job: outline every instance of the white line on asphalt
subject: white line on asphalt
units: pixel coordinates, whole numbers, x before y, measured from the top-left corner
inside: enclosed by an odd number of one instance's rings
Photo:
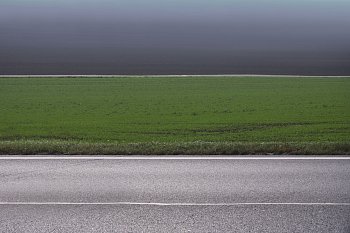
[[[146,156],[122,156],[120,157],[104,156],[98,157],[100,156],[71,156],[73,157],[65,156],[53,156],[37,157],[33,156],[29,157],[25,156],[17,157],[6,156],[8,157],[0,157],[0,160],[350,160],[350,157],[209,157],[175,157],[159,156],[161,157],[153,156],[150,157]]]
[[[258,205],[286,205],[309,206],[314,206],[312,205],[321,206],[350,206],[350,203],[305,203],[301,202],[291,203],[253,203],[255,202],[249,203],[193,203],[152,203],[144,202],[146,203],[140,202],[104,202],[106,203],[100,202],[88,202],[90,203],[84,202],[0,202],[0,205],[128,205],[151,206],[243,206],[247,205],[251,206]]]

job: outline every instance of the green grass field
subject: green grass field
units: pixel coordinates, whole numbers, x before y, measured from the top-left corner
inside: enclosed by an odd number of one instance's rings
[[[104,153],[111,154],[165,154],[201,154],[212,153],[216,154],[267,153],[315,153],[350,154],[350,78],[295,77],[202,77],[125,77],[103,78],[99,77],[71,78],[0,78],[0,153],[5,154],[25,153],[86,154]]]

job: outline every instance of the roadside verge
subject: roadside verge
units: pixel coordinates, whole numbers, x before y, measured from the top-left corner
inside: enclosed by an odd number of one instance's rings
[[[296,143],[274,142],[205,142],[201,141],[191,142],[150,142],[128,143],[115,143],[93,142],[73,141],[51,140],[16,140],[12,141],[0,141],[0,155],[44,155],[48,154],[53,155],[95,155],[99,154],[108,155],[350,155],[350,143],[346,142],[316,142]]]

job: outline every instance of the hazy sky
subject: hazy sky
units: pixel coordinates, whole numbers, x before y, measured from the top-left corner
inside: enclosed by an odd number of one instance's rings
[[[230,73],[313,74],[350,74],[350,0],[187,0],[30,0],[0,0],[0,74],[178,74],[184,73],[203,74]]]

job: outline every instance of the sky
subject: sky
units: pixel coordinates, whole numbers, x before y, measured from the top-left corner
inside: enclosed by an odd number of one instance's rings
[[[350,1],[345,0],[208,0],[41,0],[0,0],[0,74],[295,74],[318,75],[350,75]]]

